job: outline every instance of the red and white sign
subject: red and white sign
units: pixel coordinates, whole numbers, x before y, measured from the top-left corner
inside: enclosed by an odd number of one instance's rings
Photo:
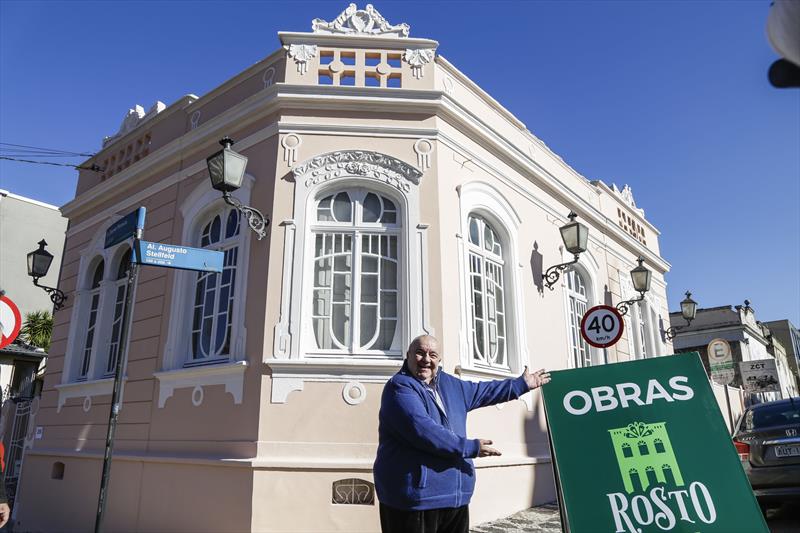
[[[22,324],[21,314],[17,306],[5,295],[0,298],[0,349],[12,343],[18,335]]]
[[[605,348],[614,345],[621,338],[624,328],[622,316],[616,308],[604,305],[598,305],[587,310],[582,319],[580,328],[583,339],[589,344],[598,348]]]

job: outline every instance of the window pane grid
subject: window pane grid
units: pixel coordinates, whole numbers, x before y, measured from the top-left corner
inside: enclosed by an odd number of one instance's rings
[[[321,353],[342,352],[349,354],[382,354],[400,351],[396,346],[399,320],[398,306],[399,242],[396,225],[398,220],[398,211],[393,201],[374,193],[361,190],[350,190],[327,196],[317,203],[317,223],[311,227],[314,257],[311,310],[310,317],[315,342],[313,350]],[[338,214],[335,203],[339,199]]]
[[[483,219],[475,216],[469,216],[469,234],[468,253],[473,353],[473,358],[477,364],[498,368],[508,369],[507,352],[506,320],[502,250],[501,242],[496,233]]]
[[[223,252],[223,269],[221,273],[209,272],[198,272],[195,290],[195,301],[192,314],[191,335],[192,362],[202,362],[229,356],[231,351],[231,339],[238,253],[237,237],[240,233],[241,221],[237,212],[233,208],[223,216],[217,215],[206,225],[201,233],[201,247]],[[226,221],[223,230],[222,218]]]
[[[82,363],[79,374],[79,378],[83,378],[85,379],[88,373],[96,326],[97,314],[100,295],[98,290],[94,290],[90,293],[91,299],[91,303],[86,338],[84,346]]]
[[[584,281],[578,272],[573,270],[567,273],[567,288],[570,348],[572,355],[575,367],[580,367],[591,366],[591,351],[588,345],[580,333],[580,323],[588,307],[588,300],[586,296],[586,286]]]
[[[116,288],[116,292],[113,321],[107,361],[107,366],[105,370],[106,375],[115,371],[116,361],[118,355],[121,335],[123,314],[124,314],[124,303],[127,290],[127,280],[123,280],[117,283]]]

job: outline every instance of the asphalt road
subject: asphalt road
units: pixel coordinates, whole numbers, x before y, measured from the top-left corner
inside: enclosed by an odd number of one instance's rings
[[[793,502],[791,503],[786,503],[779,508],[773,509],[769,509],[766,514],[767,523],[770,529],[771,533],[800,533],[800,502]]]

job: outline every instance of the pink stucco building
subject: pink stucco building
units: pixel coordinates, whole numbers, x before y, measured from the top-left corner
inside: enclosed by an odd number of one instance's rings
[[[670,265],[659,254],[658,232],[635,204],[630,189],[592,181],[576,172],[506,109],[436,52],[437,41],[409,36],[409,26],[390,24],[371,5],[362,10],[352,5],[333,20],[314,19],[309,33],[281,32],[278,50],[202,97],[188,95],[170,105],[130,111],[122,127],[84,167],[97,163],[104,172],[81,171],[75,198],[61,209],[69,221],[60,285],[71,297],[57,315],[44,391],[35,418],[43,433],[27,450],[15,515],[25,531],[85,531],[93,527],[115,358],[118,354],[127,242],[104,250],[104,232],[114,221],[141,205],[148,207],[145,240],[224,250],[225,270],[218,276],[143,266],[135,295],[123,405],[117,436],[106,524],[109,531],[332,531],[378,531],[377,505],[371,497],[371,468],[377,445],[377,414],[383,382],[399,369],[408,340],[427,331],[442,340],[445,370],[470,381],[519,375],[525,365],[555,369],[671,354],[660,332],[668,321],[664,276]],[[491,438],[504,456],[476,460],[478,483],[470,514],[475,524],[555,499],[541,396],[530,392],[521,401],[472,413],[469,430],[472,437]],[[249,158],[244,186],[233,195],[272,217],[266,238],[259,240],[210,186],[205,161],[225,134],[237,140],[234,149]],[[603,351],[586,345],[576,331],[586,307],[636,297],[628,276],[640,255],[653,273],[652,290],[626,316],[626,334],[616,346]],[[590,228],[589,248],[549,291],[541,275],[551,265],[568,261],[558,230],[571,210]]]

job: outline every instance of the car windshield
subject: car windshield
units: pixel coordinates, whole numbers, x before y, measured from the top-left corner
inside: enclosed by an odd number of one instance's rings
[[[769,406],[760,406],[747,412],[744,419],[744,426],[746,431],[756,430],[765,428],[795,424],[800,424],[800,401],[794,403],[773,405]]]

